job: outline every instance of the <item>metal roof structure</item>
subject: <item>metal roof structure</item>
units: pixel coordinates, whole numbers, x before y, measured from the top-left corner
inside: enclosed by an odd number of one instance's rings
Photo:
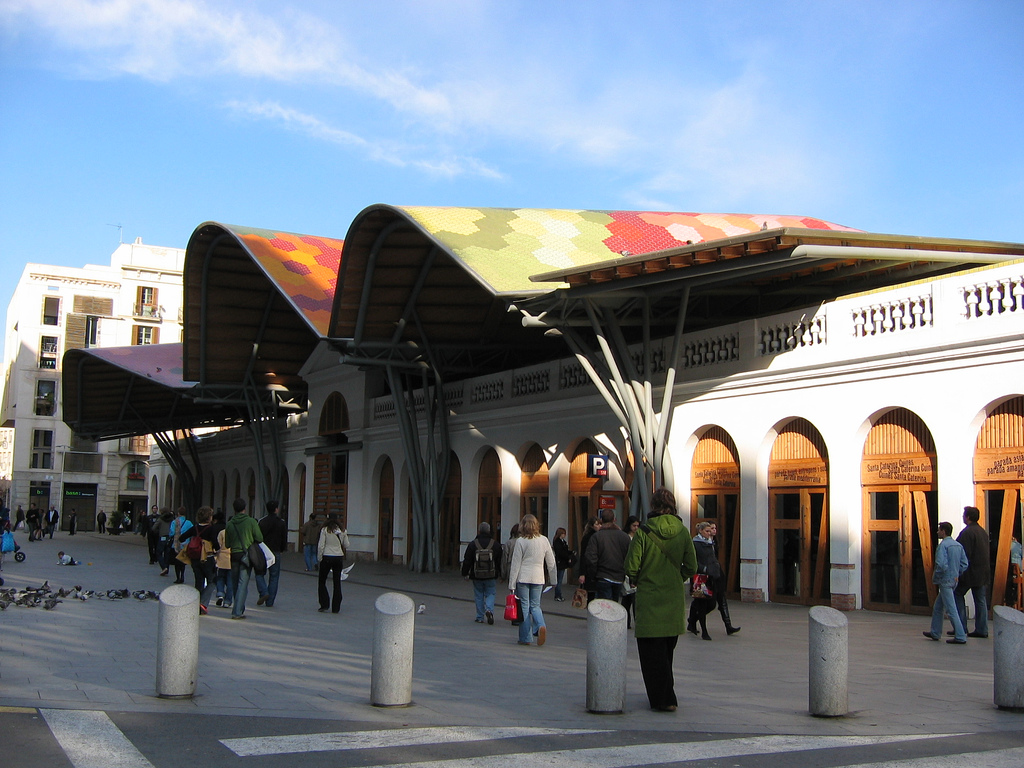
[[[537,329],[589,324],[584,304],[598,305],[616,316],[626,332],[673,334],[684,288],[687,298],[683,321],[687,331],[778,312],[848,294],[1024,255],[1024,245],[871,234],[812,218],[758,215],[474,208],[433,208],[374,205],[359,213],[343,240],[206,222],[195,230],[186,250],[183,344],[68,351],[64,368],[65,420],[78,432],[99,439],[192,425],[238,423],[252,397],[296,409],[304,407],[306,386],[299,371],[321,341],[335,345],[347,363],[423,365],[426,358],[450,380],[565,355],[563,341]],[[179,353],[176,366],[163,356]]]

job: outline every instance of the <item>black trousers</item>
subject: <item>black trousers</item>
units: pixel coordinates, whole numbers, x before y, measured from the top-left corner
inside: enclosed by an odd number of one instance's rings
[[[326,610],[330,600],[330,606],[333,613],[339,613],[343,597],[341,587],[341,573],[344,563],[344,557],[325,556],[321,559],[318,575],[318,595],[320,608]],[[331,600],[326,583],[329,574],[333,574],[333,600]]]
[[[673,667],[673,655],[679,636],[670,637],[636,638],[642,675],[650,704],[652,708],[659,709],[678,704],[674,690]]]

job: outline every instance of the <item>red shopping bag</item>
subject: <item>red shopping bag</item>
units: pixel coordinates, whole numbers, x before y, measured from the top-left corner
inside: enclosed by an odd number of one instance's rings
[[[514,623],[521,622],[523,619],[519,601],[516,595],[510,592],[506,599],[504,618]]]

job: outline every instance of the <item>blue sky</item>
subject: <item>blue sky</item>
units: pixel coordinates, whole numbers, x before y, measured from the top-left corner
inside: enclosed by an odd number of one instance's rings
[[[77,266],[107,262],[123,225],[123,239],[183,248],[195,227],[208,220],[342,238],[356,212],[373,203],[800,214],[877,232],[1024,242],[1024,1],[964,2],[683,2],[548,2],[253,0],[0,0],[0,261],[10,282],[28,261]]]

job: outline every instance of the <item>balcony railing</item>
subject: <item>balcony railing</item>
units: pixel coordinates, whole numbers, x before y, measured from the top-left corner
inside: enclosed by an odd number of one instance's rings
[[[163,316],[164,308],[159,306],[142,304],[135,304],[133,307],[133,313],[134,317],[147,319],[157,321],[161,321]]]

